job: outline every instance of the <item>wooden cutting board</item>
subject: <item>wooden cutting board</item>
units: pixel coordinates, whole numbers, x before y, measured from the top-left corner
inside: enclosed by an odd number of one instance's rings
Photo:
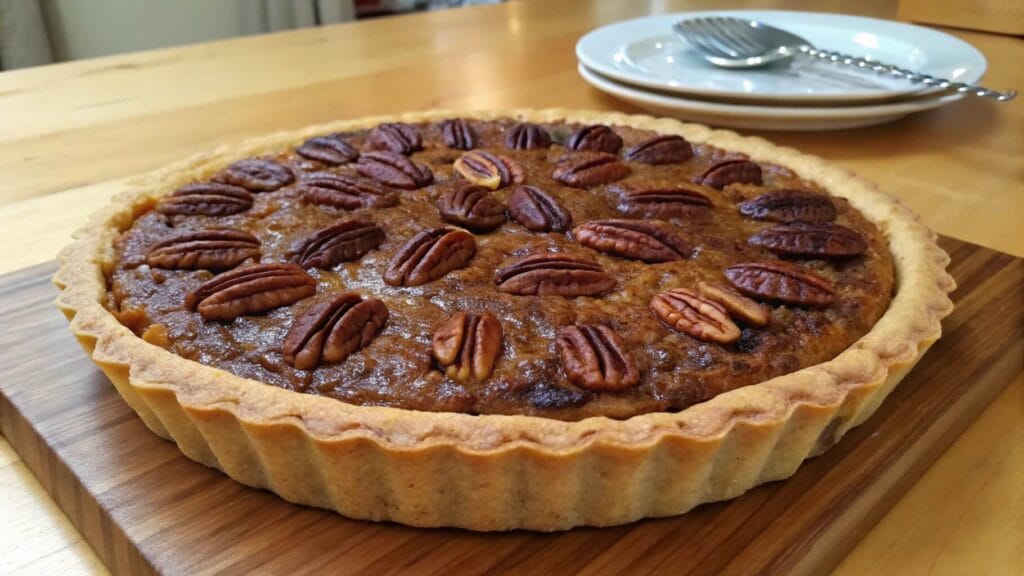
[[[278,573],[453,573],[505,572],[554,573],[656,572],[678,574],[794,573],[820,574],[833,567],[1024,366],[1024,260],[958,241],[943,238],[959,288],[953,296],[958,308],[944,323],[945,335],[866,424],[854,430],[829,452],[804,464],[791,479],[760,487],[732,501],[703,506],[683,516],[603,529],[579,529],[557,534],[514,533],[482,534],[446,529],[428,530],[350,520],[328,512],[289,504],[266,492],[247,488],[182,456],[173,445],[151,434],[86,357],[67,330],[66,321],[51,304],[57,290],[48,283],[54,264],[39,266],[0,277],[0,429],[102,559],[116,573],[196,574],[269,572]]]

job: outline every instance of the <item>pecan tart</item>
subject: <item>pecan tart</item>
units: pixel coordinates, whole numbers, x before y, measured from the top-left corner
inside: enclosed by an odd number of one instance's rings
[[[227,147],[147,175],[92,219],[60,257],[58,303],[83,347],[153,432],[176,443],[187,457],[294,502],[327,508],[355,518],[485,530],[558,530],[580,525],[610,525],[684,512],[701,503],[731,498],[758,484],[786,477],[865,420],[940,334],[940,319],[950,312],[948,258],[913,213],[869,184],[821,160],[753,138],[664,119],[608,113],[545,110],[456,114],[435,112],[340,122]]]

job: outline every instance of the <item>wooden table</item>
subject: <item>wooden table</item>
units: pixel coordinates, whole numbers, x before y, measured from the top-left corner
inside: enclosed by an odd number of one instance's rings
[[[118,180],[202,150],[255,135],[341,118],[426,108],[566,107],[633,111],[628,106],[589,88],[577,75],[572,47],[578,36],[597,25],[654,12],[709,8],[713,2],[671,1],[625,3],[617,0],[572,0],[516,3],[380,20],[77,62],[0,75],[0,274],[50,260],[87,213],[103,203]],[[940,233],[1024,257],[1024,101],[1003,105],[968,100],[886,126],[833,133],[765,133],[771,140],[812,152],[858,172],[903,199]],[[1024,377],[1023,373],[890,511],[837,569],[837,574],[1024,573]],[[104,573],[105,569],[6,442],[0,437],[0,571]],[[1011,37],[951,31],[979,48],[989,59],[988,83],[997,88],[1024,87],[1024,43]],[[892,18],[895,0],[780,1],[767,3],[780,8],[830,10]]]

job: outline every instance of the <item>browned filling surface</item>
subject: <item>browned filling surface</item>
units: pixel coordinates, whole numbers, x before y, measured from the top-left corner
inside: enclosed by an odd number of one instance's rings
[[[894,282],[891,258],[880,231],[846,203],[784,168],[761,164],[761,182],[726,182],[722,188],[698,183],[709,168],[743,156],[696,144],[691,159],[656,165],[622,157],[626,150],[657,135],[623,126],[610,127],[624,142],[611,161],[617,168],[591,178],[620,178],[613,182],[571,187],[552,176],[567,151],[563,144],[581,125],[542,124],[554,144],[536,149],[508,149],[506,142],[510,121],[469,122],[477,150],[491,151],[521,168],[520,181],[553,197],[573,218],[566,231],[531,231],[511,216],[492,231],[472,231],[476,249],[466,264],[420,285],[391,285],[384,278],[398,253],[418,232],[459,226],[443,220],[438,207],[442,194],[467,185],[452,165],[465,151],[448,147],[440,123],[416,125],[424,148],[407,156],[433,171],[432,183],[412,190],[394,188],[395,205],[346,209],[311,201],[306,175],[316,172],[360,176],[355,161],[334,166],[287,151],[269,159],[288,168],[295,180],[273,191],[252,190],[252,208],[230,215],[171,214],[152,209],[142,214],[118,241],[116,264],[109,274],[108,308],[137,334],[177,355],[271,385],[357,404],[480,414],[526,414],[569,420],[602,415],[620,419],[647,412],[680,410],[718,394],[829,360],[868,331],[889,305]],[[154,245],[191,232],[226,229],[247,232],[259,240],[258,250],[240,265],[294,261],[293,248],[318,231],[354,217],[383,230],[383,241],[354,260],[305,270],[315,281],[315,293],[269,310],[218,319],[206,319],[196,308],[200,286],[224,271],[152,266]],[[386,306],[386,320],[377,307],[356,319],[369,337],[340,361],[285,359],[286,339],[298,320],[347,291]],[[531,255],[555,253],[598,264],[612,286],[597,295],[521,294],[499,290],[497,271]],[[431,342],[450,316],[462,311],[478,315],[489,311],[500,325],[500,340],[490,363],[485,350],[474,351],[491,370],[445,370]],[[803,225],[764,220],[765,214],[741,213],[740,203],[782,189],[794,189],[825,198],[835,207],[835,217],[824,219],[857,235],[865,244],[851,254],[840,253],[857,239]],[[758,326],[728,307],[706,310],[675,326],[655,312],[651,302],[667,291],[682,288],[697,294],[701,281],[741,290],[767,313],[767,325]],[[658,244],[627,256],[581,242],[582,225],[609,219],[652,222],[685,241],[683,247]],[[710,206],[695,204],[678,209],[644,208],[628,202],[622,190],[677,188],[683,184],[710,199]],[[516,184],[510,182],[487,195],[493,217],[501,219]],[[664,297],[660,303],[690,313],[706,301]],[[355,151],[366,152],[369,131],[340,135]],[[718,329],[723,317],[739,330],[735,338],[718,332],[695,338],[701,327]],[[777,246],[796,244],[825,255],[783,255]],[[780,261],[811,277],[778,275],[773,267]],[[590,226],[591,238],[616,240],[616,232]],[[666,261],[647,261],[650,250],[671,250]],[[494,336],[493,324],[481,322],[476,333]],[[383,323],[376,335],[367,317]],[[552,283],[566,282],[561,275],[549,274]],[[790,214],[800,206],[782,203]]]

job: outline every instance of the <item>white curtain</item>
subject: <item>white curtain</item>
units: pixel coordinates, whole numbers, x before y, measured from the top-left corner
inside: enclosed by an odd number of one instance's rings
[[[263,0],[255,3],[257,7],[253,16],[261,19],[258,23],[261,31],[276,31],[325,24],[329,24],[354,20],[355,16],[354,0]]]
[[[10,69],[59,61],[98,56],[305,27],[355,20],[354,0],[9,0],[0,0],[0,69]]]
[[[42,11],[38,0],[0,0],[0,70],[6,70],[50,63],[53,59]]]

